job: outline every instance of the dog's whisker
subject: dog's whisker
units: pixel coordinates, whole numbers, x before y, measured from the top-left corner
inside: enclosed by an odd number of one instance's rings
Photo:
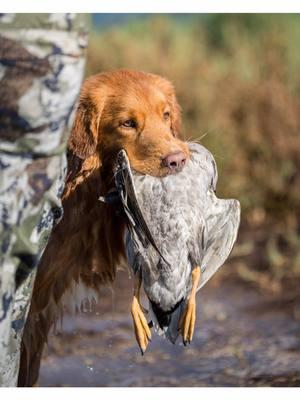
[[[211,129],[206,131],[201,135],[195,137],[191,136],[187,141],[187,142],[191,141],[192,142],[200,143],[201,144],[202,139],[204,139],[207,135],[212,133],[216,131],[216,128]]]

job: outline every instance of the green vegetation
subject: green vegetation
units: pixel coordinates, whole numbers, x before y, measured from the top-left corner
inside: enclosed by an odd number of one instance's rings
[[[195,16],[186,18],[158,15],[90,34],[87,74],[118,68],[136,69],[154,72],[169,78],[175,85],[183,113],[185,138],[201,141],[215,156],[219,170],[218,196],[223,197],[234,197],[240,199],[242,206],[242,220],[239,241],[233,255],[233,261],[239,274],[244,278],[268,288],[279,289],[282,283],[297,282],[300,276],[300,127],[300,15],[223,15]]]

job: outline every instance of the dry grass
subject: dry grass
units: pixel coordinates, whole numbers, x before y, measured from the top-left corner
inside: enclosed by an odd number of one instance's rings
[[[278,288],[280,283],[286,280],[293,281],[300,276],[300,124],[300,54],[298,47],[300,36],[300,17],[287,15],[261,16],[216,15],[204,19],[196,16],[184,24],[166,16],[158,16],[101,32],[91,33],[87,74],[118,68],[127,68],[151,71],[167,77],[174,82],[182,108],[186,137],[199,140],[213,152],[219,167],[218,196],[223,197],[234,197],[240,199],[242,206],[242,222],[239,243],[233,255],[238,270],[245,279]]]

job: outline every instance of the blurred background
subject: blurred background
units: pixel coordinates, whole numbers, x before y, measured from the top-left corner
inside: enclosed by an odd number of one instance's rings
[[[229,261],[203,291],[198,333],[191,348],[175,347],[156,337],[152,348],[144,358],[139,357],[133,336],[129,312],[131,285],[127,273],[120,273],[114,292],[114,301],[107,295],[88,321],[83,316],[66,322],[65,341],[58,335],[54,338],[44,361],[40,383],[44,385],[62,384],[103,385],[276,385],[300,386],[300,333],[299,329],[300,299],[300,103],[300,15],[282,15],[234,14],[186,15],[93,14],[91,21],[86,75],[118,68],[144,70],[165,76],[174,83],[182,110],[185,138],[191,140],[197,140],[212,152],[218,165],[219,177],[217,197],[239,199],[243,208],[239,238]],[[66,353],[74,357],[74,340],[77,350],[81,348],[82,363],[66,362],[66,370],[71,371],[69,379],[53,372]],[[99,343],[104,340],[106,344],[105,349]],[[78,336],[70,336],[74,329]],[[71,370],[76,363],[78,370]]]
[[[243,278],[265,285],[267,289],[278,290],[283,280],[292,284],[300,277],[300,245],[299,234],[300,224],[300,71],[300,16],[296,15],[222,14],[200,15],[95,15],[92,19],[93,27],[90,36],[87,64],[87,75],[117,68],[127,68],[153,72],[167,77],[174,83],[182,109],[185,138],[199,141],[210,149],[217,161],[219,172],[218,196],[238,198],[242,205],[242,220],[239,243],[233,255],[240,255],[237,271]]]

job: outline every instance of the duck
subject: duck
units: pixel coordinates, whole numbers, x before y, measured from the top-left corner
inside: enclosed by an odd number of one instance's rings
[[[141,174],[132,169],[125,150],[118,153],[114,169],[115,182],[122,210],[126,218],[127,226],[125,242],[127,260],[134,277],[133,297],[131,305],[131,311],[136,339],[142,354],[144,354],[152,337],[152,329],[175,344],[180,333],[184,345],[191,344],[194,335],[196,319],[197,293],[227,260],[236,241],[240,222],[240,202],[235,199],[219,199],[216,195],[218,175],[215,159],[208,149],[198,143],[189,143],[190,158],[181,172],[163,177],[157,177]],[[148,311],[141,305],[141,292],[142,288],[148,299]]]

